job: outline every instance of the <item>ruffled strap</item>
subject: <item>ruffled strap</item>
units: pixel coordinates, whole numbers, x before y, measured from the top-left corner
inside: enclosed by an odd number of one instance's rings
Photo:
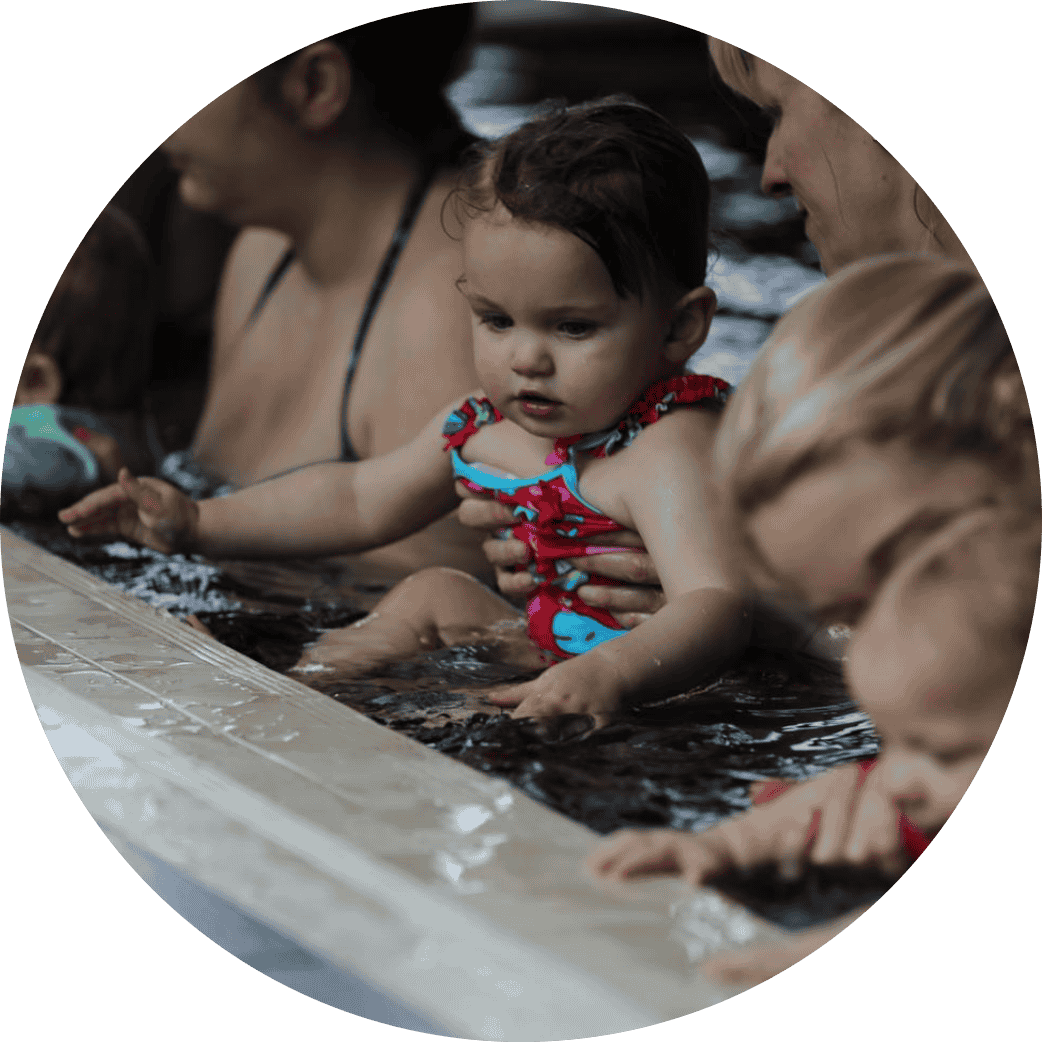
[[[443,426],[442,434],[445,441],[444,450],[458,448],[464,445],[474,433],[482,427],[501,421],[502,415],[487,398],[479,398],[470,397],[456,410],[448,416]]]
[[[605,457],[630,445],[643,428],[655,422],[672,409],[698,404],[721,407],[725,404],[733,389],[727,382],[719,378],[700,374],[687,374],[656,382],[649,386],[622,420],[615,426],[602,431],[557,439],[553,455],[546,462],[564,462],[580,451],[597,457]]]

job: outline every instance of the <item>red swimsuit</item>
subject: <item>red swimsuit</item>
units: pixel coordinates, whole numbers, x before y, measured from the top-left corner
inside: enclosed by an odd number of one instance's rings
[[[586,545],[599,536],[625,529],[580,497],[574,458],[580,451],[602,458],[630,444],[642,428],[678,406],[722,404],[731,390],[725,381],[710,376],[686,375],[652,384],[617,425],[604,431],[558,439],[546,462],[552,469],[533,478],[512,478],[463,461],[458,451],[478,429],[504,418],[487,399],[470,399],[447,419],[443,432],[447,449],[452,449],[455,475],[471,490],[486,494],[513,507],[518,521],[510,532],[531,548],[531,563],[527,566],[539,584],[527,603],[530,638],[542,649],[559,658],[573,656],[626,632],[609,612],[587,605],[571,592],[581,584],[620,585],[573,569],[566,558],[615,550]]]
[[[903,850],[913,860],[917,859],[929,845],[930,839],[924,832],[901,812],[898,821],[898,832]],[[770,779],[758,784],[752,799],[753,806],[760,805],[776,799],[798,783],[780,779]],[[859,775],[858,780],[858,789],[862,787],[868,775],[876,765],[877,760],[873,758],[858,762]],[[808,847],[815,842],[822,812],[816,811],[806,841]]]

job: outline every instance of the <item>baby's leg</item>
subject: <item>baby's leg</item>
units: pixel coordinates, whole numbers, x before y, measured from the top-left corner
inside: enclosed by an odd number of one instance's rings
[[[449,568],[431,568],[417,572],[394,587],[376,606],[368,616],[348,627],[328,633],[306,651],[294,669],[298,671],[310,671],[320,667],[332,668],[343,676],[359,676],[383,666],[408,659],[419,653],[490,636],[498,628],[522,618],[517,609],[485,587],[469,574]]]

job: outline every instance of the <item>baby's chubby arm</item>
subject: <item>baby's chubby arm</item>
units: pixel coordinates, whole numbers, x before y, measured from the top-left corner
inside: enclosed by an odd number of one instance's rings
[[[750,625],[733,564],[734,551],[719,520],[715,490],[708,476],[708,459],[716,424],[714,415],[687,409],[667,416],[644,431],[618,459],[613,503],[603,504],[614,518],[638,531],[658,568],[669,604],[637,628],[574,659],[558,664],[536,680],[490,697],[495,704],[516,706],[513,716],[547,717],[566,713],[587,713],[600,726],[624,703],[674,694],[711,667],[738,654],[748,642]]]
[[[451,456],[442,449],[441,429],[459,402],[441,411],[411,442],[388,454],[358,463],[325,463],[301,469],[224,497],[193,503],[172,486],[155,479],[134,479],[125,471],[117,484],[92,494],[58,515],[73,535],[119,535],[165,551],[188,548],[213,555],[242,556],[288,555],[300,556],[355,552],[390,543],[419,530],[452,510],[458,502],[453,489]]]

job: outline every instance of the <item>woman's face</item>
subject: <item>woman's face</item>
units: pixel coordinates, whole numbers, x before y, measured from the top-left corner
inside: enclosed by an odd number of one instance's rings
[[[750,76],[741,82],[729,82],[729,86],[762,107],[775,123],[768,144],[761,185],[768,196],[794,196],[804,217],[807,236],[818,251],[824,271],[830,275],[849,263],[882,253],[936,249],[936,243],[915,212],[916,183],[898,162],[855,122],[811,88],[769,64],[749,55]]]
[[[290,123],[265,103],[253,81],[247,79],[221,95],[190,119],[161,146],[174,167],[180,171],[179,191],[186,205],[202,211],[217,214],[237,224],[273,224],[278,228],[277,215],[291,175],[290,160],[301,146]]]

